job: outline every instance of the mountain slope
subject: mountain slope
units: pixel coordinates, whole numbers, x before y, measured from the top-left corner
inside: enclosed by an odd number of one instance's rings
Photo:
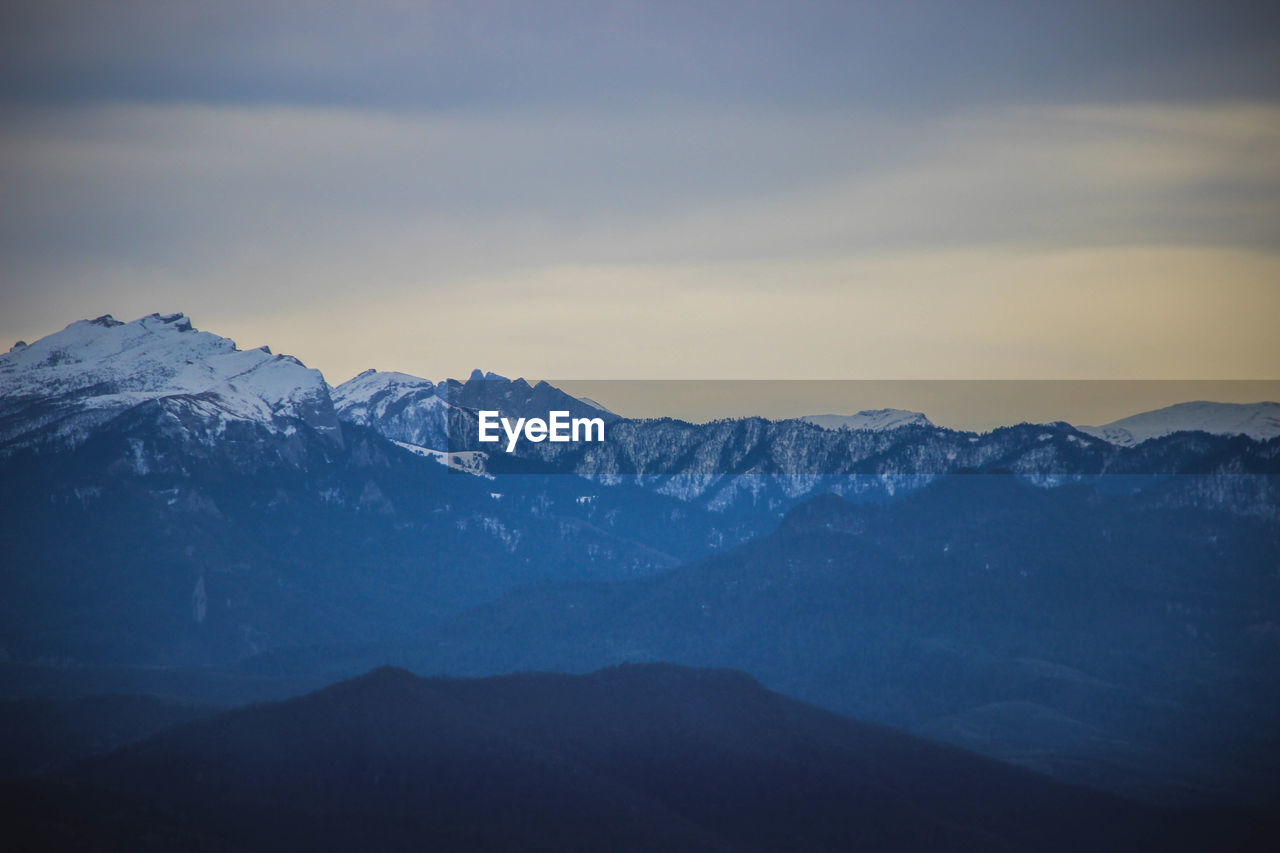
[[[402,670],[383,669],[295,700],[235,711],[185,725],[62,774],[59,787],[30,790],[17,799],[59,797],[63,814],[79,814],[84,833],[98,830],[124,841],[158,831],[150,822],[131,824],[126,806],[95,827],[92,807],[107,792],[147,803],[162,831],[208,838],[252,849],[303,847],[314,849],[452,849],[770,850],[964,850],[1195,849],[1206,840],[1193,832],[1222,827],[1190,824],[1181,816],[1054,782],[965,753],[834,715],[769,692],[742,674],[652,665],[621,667],[584,676],[524,675],[469,681],[418,678]]]

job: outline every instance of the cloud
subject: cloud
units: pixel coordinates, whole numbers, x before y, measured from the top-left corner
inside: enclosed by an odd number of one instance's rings
[[[4,266],[2,335],[30,338],[84,315],[182,309],[214,331],[244,330],[246,344],[282,346],[340,378],[382,353],[378,365],[436,374],[480,365],[518,372],[571,376],[584,351],[613,351],[588,363],[612,375],[741,375],[817,371],[824,375],[999,375],[1015,366],[1039,375],[1243,376],[1280,368],[1268,338],[1255,335],[1256,318],[1272,313],[1280,202],[1280,109],[1262,102],[1194,106],[1154,104],[984,108],[939,115],[893,116],[788,110],[513,112],[477,115],[299,107],[101,104],[11,110],[0,128],[0,251]],[[1195,334],[1194,320],[1221,337]]]
[[[1280,356],[1264,321],[1275,316],[1280,236],[1280,30],[1268,3],[1084,2],[1065,4],[914,2],[453,2],[230,0],[223,2],[17,2],[0,6],[0,337],[32,339],[79,317],[186,309],[202,327],[295,353],[337,380],[371,364],[439,376],[479,365],[517,374],[622,376],[1277,376]]]
[[[1280,73],[1275,10],[1260,2],[1169,3],[1158,0],[1092,0],[1055,4],[935,0],[777,3],[766,0],[619,0],[607,3],[502,1],[405,3],[398,0],[224,0],[215,4],[191,0],[19,0],[0,6],[0,99],[30,102],[111,100],[364,106],[445,109],[663,104],[768,105],[818,104],[915,110],[959,105],[1238,97],[1274,99]]]

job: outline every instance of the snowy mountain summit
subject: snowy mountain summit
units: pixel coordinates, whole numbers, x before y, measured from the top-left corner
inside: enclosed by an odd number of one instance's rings
[[[827,429],[873,430],[875,431],[896,429],[907,426],[933,426],[932,422],[923,413],[891,408],[864,410],[852,415],[842,415],[830,414],[805,416],[799,419]]]
[[[1134,415],[1104,425],[1079,427],[1081,431],[1120,446],[1130,446],[1177,432],[1198,431],[1218,435],[1244,435],[1255,440],[1264,441],[1280,435],[1280,402],[1262,402],[1245,404],[1193,401]]]
[[[7,449],[52,441],[76,446],[93,430],[130,410],[151,405],[209,439],[222,435],[230,423],[248,423],[286,435],[302,422],[330,440],[341,441],[338,423],[323,376],[291,356],[272,354],[267,347],[241,351],[232,340],[194,329],[187,316],[153,314],[125,324],[108,315],[75,323],[28,345],[18,345],[0,357],[0,446]]]
[[[382,372],[370,369],[339,385],[331,391],[339,419],[371,428],[394,440],[419,447],[443,450],[448,448],[448,403],[441,386],[430,380],[397,372]]]

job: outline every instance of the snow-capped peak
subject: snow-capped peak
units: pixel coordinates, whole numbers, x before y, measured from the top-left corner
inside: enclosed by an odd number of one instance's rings
[[[1137,414],[1100,426],[1077,427],[1081,431],[1117,445],[1128,446],[1181,431],[1200,431],[1217,435],[1244,435],[1256,440],[1265,441],[1280,434],[1280,402],[1261,402],[1249,404],[1222,403],[1207,401],[1192,401]]]
[[[283,427],[282,421],[297,419],[337,436],[338,428],[322,375],[290,356],[272,355],[266,347],[240,351],[232,340],[194,329],[186,315],[180,314],[152,314],[125,324],[108,315],[71,324],[64,329],[0,356],[0,413],[6,416],[0,444],[28,438],[55,426],[56,437],[76,443],[92,428],[124,410],[151,400],[179,399],[208,419],[253,421],[272,428]]]
[[[427,379],[398,372],[369,369],[332,389],[335,406],[342,407],[368,403],[381,395],[428,389],[435,393],[436,384]]]
[[[864,410],[852,415],[842,415],[830,414],[805,416],[799,419],[827,429],[875,430],[879,431],[896,429],[907,426],[932,426],[931,422],[923,413],[891,408]]]
[[[417,446],[441,450],[447,449],[447,402],[441,394],[441,387],[429,380],[403,373],[367,370],[333,389],[332,396],[336,412],[341,420],[369,427],[394,440]]]

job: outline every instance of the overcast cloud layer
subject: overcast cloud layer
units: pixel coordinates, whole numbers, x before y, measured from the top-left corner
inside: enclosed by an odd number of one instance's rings
[[[1280,316],[1280,41],[1266,4],[720,4],[402,4],[192,3],[7,4],[0,25],[0,337],[31,339],[83,316],[185,310],[199,327],[296,354],[337,383],[369,365],[441,378],[479,366],[514,375],[571,377],[1278,378],[1273,317]]]

